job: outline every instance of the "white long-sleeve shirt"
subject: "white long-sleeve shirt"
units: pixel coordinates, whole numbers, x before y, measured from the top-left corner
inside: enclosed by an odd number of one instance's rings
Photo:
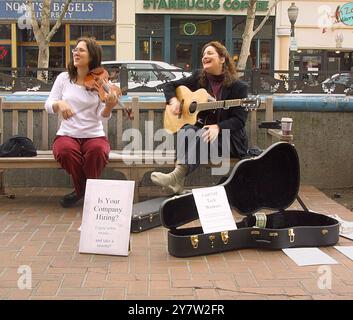
[[[49,96],[45,103],[45,108],[48,113],[54,113],[53,109],[53,105],[57,100],[62,100],[68,103],[71,107],[75,115],[66,120],[63,118],[57,135],[64,135],[76,138],[93,138],[105,135],[102,122],[103,116],[100,114],[105,106],[100,100],[97,93],[89,91],[83,86],[70,82],[68,72],[62,72],[56,79]]]

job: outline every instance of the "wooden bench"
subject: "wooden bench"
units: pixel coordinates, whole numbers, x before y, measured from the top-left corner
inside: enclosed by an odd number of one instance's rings
[[[163,194],[162,188],[155,186],[142,186],[141,182],[144,175],[158,168],[165,167],[173,168],[175,159],[174,144],[170,144],[164,153],[153,150],[154,146],[150,144],[144,146],[144,150],[136,150],[132,155],[124,152],[123,134],[124,127],[131,129],[140,129],[144,119],[160,126],[152,129],[153,133],[162,126],[162,118],[165,102],[151,102],[139,101],[139,97],[132,97],[131,101],[125,104],[133,109],[135,117],[128,126],[120,109],[114,110],[112,118],[104,123],[104,128],[106,135],[114,137],[109,139],[113,150],[110,153],[108,167],[123,173],[126,179],[135,181],[135,189],[134,200],[138,201],[141,196],[155,196]],[[33,140],[38,150],[38,156],[34,157],[0,158],[0,195],[6,195],[3,177],[4,170],[11,169],[54,168],[60,168],[59,164],[55,161],[51,149],[52,140],[55,136],[56,130],[50,130],[53,118],[58,128],[61,119],[55,115],[48,115],[44,108],[44,102],[5,102],[0,96],[0,126],[1,144],[5,137],[18,134],[24,135]],[[257,111],[250,111],[250,145],[257,145]],[[265,120],[273,120],[273,106],[272,97],[267,97],[265,103],[261,103],[260,110],[265,110]],[[283,136],[279,130],[268,130],[268,138],[271,144],[273,138],[291,142],[293,136]],[[6,117],[11,124],[4,131],[4,120],[6,111],[10,113],[10,117]],[[237,159],[229,159],[229,165],[232,166],[236,163]],[[24,129],[19,130],[19,122],[25,123]],[[147,131],[144,136],[154,134],[150,131]]]

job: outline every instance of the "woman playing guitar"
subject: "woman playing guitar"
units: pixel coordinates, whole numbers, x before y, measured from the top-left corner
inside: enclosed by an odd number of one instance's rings
[[[181,193],[184,188],[184,183],[185,177],[196,169],[205,155],[201,154],[200,150],[209,150],[202,147],[200,144],[208,144],[220,154],[238,158],[245,156],[247,151],[247,137],[245,129],[245,125],[247,117],[247,112],[241,108],[218,109],[211,115],[206,112],[199,113],[196,125],[186,125],[179,130],[177,136],[178,145],[176,166],[173,172],[166,174],[154,171],[151,175],[151,180],[156,184],[167,188],[176,193]],[[180,118],[182,112],[180,102],[177,98],[178,87],[184,86],[193,91],[203,88],[217,100],[221,100],[242,99],[247,97],[247,85],[237,79],[236,69],[234,63],[225,47],[220,43],[216,41],[212,41],[204,46],[202,50],[202,61],[203,69],[200,71],[195,71],[190,77],[167,83],[164,88],[164,92],[167,102],[166,113],[173,114]],[[228,150],[222,149],[222,139],[216,139],[222,136],[222,131],[228,129],[231,137],[223,144],[229,146]],[[224,132],[223,137],[229,136]]]

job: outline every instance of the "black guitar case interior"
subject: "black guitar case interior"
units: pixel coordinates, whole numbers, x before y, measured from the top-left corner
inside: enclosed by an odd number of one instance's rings
[[[162,204],[160,210],[161,222],[168,230],[168,250],[171,255],[178,257],[185,257],[203,255],[237,249],[248,248],[256,248],[279,249],[295,247],[306,247],[329,246],[337,243],[339,236],[339,222],[333,218],[309,210],[300,198],[298,194],[300,182],[300,171],[298,155],[294,146],[285,142],[278,142],[267,149],[258,157],[242,160],[236,164],[227,180],[219,186],[224,186],[230,206],[246,217],[236,223],[237,230],[226,230],[209,234],[203,233],[202,227],[183,228],[182,226],[197,219],[198,215],[194,198],[192,193],[173,197],[165,200]],[[297,199],[304,210],[286,210]],[[270,214],[258,213],[262,209],[270,209]]]

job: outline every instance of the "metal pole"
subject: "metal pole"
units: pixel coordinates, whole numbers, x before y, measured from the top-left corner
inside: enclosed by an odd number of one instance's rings
[[[154,33],[153,29],[150,34],[149,41],[149,59],[151,62],[152,58],[152,47],[153,43],[152,40],[152,36]]]
[[[149,40],[149,60],[152,60],[152,35],[150,35]]]
[[[289,58],[290,59],[289,68],[289,90],[291,93],[294,89],[294,57],[295,55],[294,48],[292,48],[292,47],[294,40],[295,35],[294,34],[294,24],[291,24],[291,34]]]

